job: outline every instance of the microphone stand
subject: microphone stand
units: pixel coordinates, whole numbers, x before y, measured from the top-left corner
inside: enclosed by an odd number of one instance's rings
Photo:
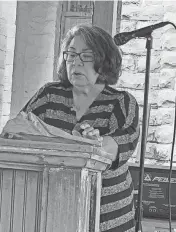
[[[137,210],[136,227],[135,232],[142,232],[142,219],[143,209],[142,204],[143,188],[144,168],[144,161],[146,149],[147,136],[148,132],[149,110],[148,104],[149,86],[149,78],[150,70],[151,52],[153,39],[151,35],[151,33],[149,33],[146,37],[147,41],[146,42],[147,55],[146,56],[146,69],[145,78],[144,97],[143,117],[142,128],[141,147],[140,165],[139,182],[138,201],[137,206]]]

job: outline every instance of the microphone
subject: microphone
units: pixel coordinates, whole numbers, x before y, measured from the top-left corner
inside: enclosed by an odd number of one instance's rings
[[[137,37],[146,37],[150,35],[153,31],[154,30],[164,26],[168,24],[169,24],[173,25],[176,30],[176,26],[172,23],[167,21],[165,22],[161,22],[157,24],[152,25],[136,30],[129,32],[125,32],[117,34],[114,37],[114,41],[116,45],[122,45],[126,43],[130,40]]]

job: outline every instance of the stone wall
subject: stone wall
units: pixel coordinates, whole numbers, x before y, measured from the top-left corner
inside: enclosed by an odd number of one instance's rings
[[[57,2],[18,2],[18,7],[16,1],[9,2],[1,0],[0,5],[0,132],[9,117],[11,101],[11,93],[12,95],[12,101],[11,116],[15,116],[16,112],[20,111],[20,106],[24,104],[42,84],[53,79],[53,65],[55,61],[56,50],[55,46],[58,42],[59,30],[58,23],[61,8]],[[151,64],[150,87],[149,101],[151,105],[149,131],[146,156],[146,162],[152,163],[166,163],[170,158],[173,129],[174,115],[174,105],[176,85],[176,46],[175,42],[176,38],[176,33],[173,27],[169,25],[155,31],[153,34],[153,44]],[[121,28],[120,32],[133,30],[163,21],[170,21],[176,24],[176,5],[174,1],[156,0],[151,1],[147,0],[123,0]],[[140,119],[142,125],[142,116],[144,89],[146,49],[145,50],[146,39],[133,39],[121,47],[123,51],[123,73],[118,84],[118,88],[126,89],[136,97],[140,107]],[[133,161],[139,159],[140,149],[140,143],[138,148],[135,153]],[[12,71],[13,73],[13,89],[12,86]],[[14,45],[15,46],[15,58],[14,55]],[[16,24],[18,27],[16,33]],[[58,28],[57,34],[55,28]],[[13,70],[13,62],[15,67]]]
[[[153,35],[153,45],[151,61],[150,83],[149,102],[151,106],[150,115],[147,143],[145,162],[148,163],[163,164],[167,164],[170,158],[173,133],[174,117],[174,108],[176,92],[176,30],[170,25],[165,26],[154,31]],[[174,1],[156,0],[151,1],[147,0],[124,0],[122,8],[122,19],[120,32],[134,30],[163,21],[169,21],[176,24],[176,5]],[[118,85],[119,88],[126,89],[136,97],[140,107],[140,120],[142,125],[143,106],[146,58],[146,39],[138,38],[130,41],[121,47],[123,51],[123,72]],[[132,161],[139,161],[140,155],[140,143],[134,155]],[[175,161],[176,159],[176,148],[175,150]]]
[[[15,42],[16,26],[15,22],[16,18],[16,2],[15,0],[13,1],[1,1],[0,4],[0,131],[2,130],[1,129],[5,124],[9,117],[10,113],[11,98],[12,80],[13,67],[14,53]]]
[[[55,44],[58,44],[59,39],[58,39],[60,27],[57,26],[57,18],[60,19],[59,15],[62,9],[59,1],[19,1],[17,5],[17,17],[16,40],[14,60],[13,80],[12,89],[12,94],[11,109],[10,116],[13,118],[36,92],[37,90],[47,82],[53,81],[53,76],[55,57],[56,57],[55,50]]]

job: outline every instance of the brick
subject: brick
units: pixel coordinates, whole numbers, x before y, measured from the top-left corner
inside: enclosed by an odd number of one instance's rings
[[[125,70],[130,70],[134,71],[135,69],[135,57],[130,55],[125,55],[124,57],[123,55],[122,69]]]
[[[148,100],[149,104],[151,104],[153,108],[158,107],[169,108],[173,108],[175,104],[175,91],[170,89],[162,89],[160,90],[152,90],[150,91]],[[139,105],[141,106],[143,105],[144,93],[144,92],[139,90],[127,89],[129,92],[135,96],[137,100]],[[125,91],[125,88],[124,89]]]
[[[4,91],[10,91],[11,93],[12,87],[12,76],[8,77],[4,76],[3,84],[4,88]]]
[[[14,50],[7,50],[6,53],[5,65],[13,65],[14,55]]]
[[[148,127],[148,132],[147,141],[150,142],[156,142],[155,134],[156,128],[157,127],[151,126]]]
[[[3,50],[1,51],[6,51],[6,49],[7,37],[3,35],[0,35],[0,42],[1,40],[0,45],[0,51]]]
[[[141,8],[139,16],[140,20],[163,20],[164,10],[164,9],[163,5],[152,5],[150,6],[145,6]]]
[[[14,21],[14,24],[7,24],[7,37],[10,38],[15,38],[16,32],[16,26]]]
[[[123,3],[123,5],[131,4],[135,5],[133,4],[140,5],[141,4],[141,0],[124,0]]]
[[[7,24],[8,23],[15,22],[16,18],[16,8],[17,2],[15,1],[4,1],[2,7],[3,5],[2,9],[3,7],[3,15],[5,16]]]
[[[4,84],[3,83],[4,72],[4,68],[0,68],[0,85]]]
[[[163,5],[163,2],[166,0],[145,0],[143,5],[150,7],[153,6]]]
[[[173,106],[175,103],[175,99],[176,93],[175,95],[175,90],[165,89],[161,89],[163,90],[158,91],[158,105],[164,107],[173,107]]]
[[[137,60],[137,67],[136,67],[139,73],[140,72],[145,72],[146,68],[146,57],[144,56],[139,56]],[[160,57],[158,56],[151,56],[151,61],[150,70],[151,72],[156,70],[160,68]]]
[[[3,128],[9,119],[10,118],[9,115],[7,116],[2,116],[0,120],[0,133],[1,133]]]
[[[144,75],[139,73],[134,73],[136,74],[132,73],[123,71],[121,77],[119,79],[117,86],[121,88],[139,89],[143,89],[144,87]]]
[[[151,90],[156,92],[163,88],[174,89],[175,83],[175,79],[176,78],[167,76],[165,77],[161,77],[161,73],[159,72],[160,73],[153,72],[155,73],[150,72],[149,81],[149,86]],[[138,83],[139,86],[138,87],[136,86],[137,89],[141,89],[142,88],[139,88],[140,85],[144,90],[145,72],[141,73],[138,73],[141,78],[137,80],[141,82]],[[134,75],[137,75],[129,72],[126,76],[127,78]],[[132,81],[130,79],[126,81],[128,82]],[[137,77],[135,76],[134,76],[135,78]],[[123,78],[123,73],[122,76]]]
[[[6,49],[12,51],[14,51],[15,43],[15,39],[13,36],[12,38],[8,37],[7,38],[6,43],[7,41]]]
[[[167,88],[174,90],[175,89],[175,85],[176,79],[175,80],[176,75],[176,71],[175,69],[171,69],[167,68],[165,69],[161,69],[160,73],[157,79],[157,83],[156,86],[158,89]]]
[[[161,54],[161,60],[160,65],[161,63],[161,68],[170,68],[168,67],[172,68],[170,67],[175,68],[176,66],[176,52],[172,51],[163,51]]]
[[[165,144],[165,143],[167,144],[172,143],[172,139],[173,139],[171,135],[173,134],[173,126],[171,125],[163,125],[159,127],[158,126],[155,132],[155,138],[158,143],[162,143]]]
[[[176,77],[176,70],[174,69],[167,68],[163,68],[162,70],[161,68],[160,74],[160,78],[164,78],[169,77],[167,78],[172,78]]]
[[[13,84],[12,83],[12,78],[9,77],[4,75],[3,82],[4,87],[5,86]]]
[[[12,78],[13,69],[13,65],[6,65],[5,68],[5,73],[4,74],[5,76],[10,78],[11,77]]]
[[[158,74],[158,78],[155,78],[152,83],[153,90],[154,89],[158,90],[163,89],[169,89],[174,90],[175,88],[176,81],[175,78],[167,78],[169,77],[160,78]]]
[[[140,8],[134,4],[130,4],[128,5],[123,5],[122,10],[122,20],[125,19],[131,19],[135,18],[136,19],[139,15]]]
[[[2,106],[2,116],[9,116],[10,114],[10,110],[11,104],[10,103],[6,103],[4,102]]]
[[[174,108],[160,108],[158,109],[151,109],[150,114],[150,119],[149,124],[153,126],[159,126],[167,124],[172,124],[174,120]]]
[[[121,88],[121,90],[125,90],[132,94],[136,99],[139,105],[139,106],[143,106],[144,95],[144,91],[139,90],[135,89],[125,88]],[[155,102],[153,103],[153,97],[151,93],[149,96],[149,101],[148,99],[149,103],[151,103],[156,104]]]
[[[11,103],[11,92],[9,91],[3,91],[3,101],[5,101],[7,103]]]
[[[165,12],[164,16],[163,21],[169,21],[175,24],[176,24],[176,19],[175,12]],[[170,27],[172,27],[171,25]],[[169,26],[169,25],[168,24],[168,26]]]
[[[176,34],[174,33],[165,33],[162,37],[161,39],[162,43],[162,49],[168,50],[171,51],[176,52],[176,42],[175,44],[176,38]]]
[[[175,13],[176,9],[176,5],[174,0],[171,1],[167,0],[168,1],[163,1],[164,11],[166,14],[168,12]]]
[[[137,38],[138,39],[133,39],[131,40],[127,43],[121,46],[121,48],[124,54],[133,55],[145,55],[146,53],[146,47],[145,49],[146,44],[145,39],[141,39]]]
[[[0,50],[0,69],[5,69],[5,65],[6,53],[5,51]]]
[[[128,32],[136,29],[136,26],[137,22],[136,21],[126,20],[121,20],[120,32]]]
[[[159,144],[147,143],[146,156],[144,157],[149,158],[155,160],[156,162],[161,161],[166,161],[166,163],[169,159],[171,152],[171,144]]]
[[[7,28],[6,23],[2,22],[1,21],[0,19],[0,35],[5,36],[7,36]]]

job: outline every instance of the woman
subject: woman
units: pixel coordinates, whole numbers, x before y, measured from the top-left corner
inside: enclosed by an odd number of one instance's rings
[[[110,169],[103,173],[102,178],[101,208],[100,231],[115,232],[130,232],[135,231],[134,226],[133,188],[132,181],[128,168],[127,161],[135,149],[138,139],[139,134],[138,115],[138,106],[134,97],[127,92],[115,90],[108,85],[116,85],[121,69],[121,54],[118,47],[114,43],[112,37],[102,29],[96,26],[80,25],[71,29],[67,34],[62,46],[59,61],[58,78],[58,82],[48,83],[37,92],[21,111],[27,113],[31,112],[48,124],[61,129],[71,134],[75,135],[80,134],[85,138],[102,140],[103,148],[112,154],[112,165]]]

